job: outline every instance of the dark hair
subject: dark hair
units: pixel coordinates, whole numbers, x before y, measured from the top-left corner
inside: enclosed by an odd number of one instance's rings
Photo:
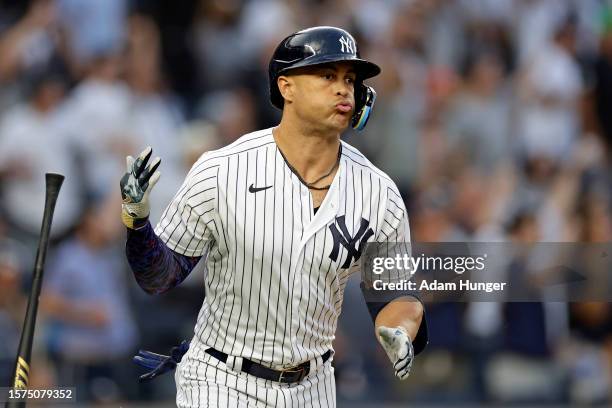
[[[28,100],[35,97],[42,87],[50,83],[59,84],[68,87],[71,81],[67,66],[58,58],[54,58],[43,66],[35,68],[27,72],[24,76],[25,90],[25,94]]]

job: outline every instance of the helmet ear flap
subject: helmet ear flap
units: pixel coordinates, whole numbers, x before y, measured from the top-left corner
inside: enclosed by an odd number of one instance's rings
[[[364,129],[367,123],[376,99],[376,92],[372,87],[365,85],[360,81],[356,86],[355,98],[356,102],[355,107],[355,112],[351,119],[351,126],[356,130],[360,131]]]
[[[284,100],[281,94],[277,84],[275,78],[271,78],[270,81],[270,100],[273,106],[281,110],[283,109],[284,105]]]

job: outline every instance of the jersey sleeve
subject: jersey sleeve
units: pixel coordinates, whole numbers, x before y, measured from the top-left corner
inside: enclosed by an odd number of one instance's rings
[[[379,257],[395,258],[398,255],[411,255],[410,234],[409,224],[407,211],[404,202],[395,185],[390,185],[387,190],[385,210],[383,216],[381,225],[376,238],[375,255]],[[399,268],[385,270],[383,274],[378,275],[378,279],[382,279],[391,282],[411,279],[411,271]]]
[[[385,211],[377,238],[377,242],[410,242],[410,233],[408,217],[405,205],[401,196],[395,186],[391,186],[387,188],[387,197]]]
[[[373,248],[368,255],[370,259],[378,257],[389,258],[394,258],[398,255],[402,256],[406,255],[411,256],[411,239],[407,212],[404,202],[395,185],[388,187],[385,212],[383,216],[383,220],[377,235]],[[415,301],[423,303],[417,291],[405,290],[393,290],[379,291],[374,289],[373,281],[378,280],[387,283],[400,283],[411,279],[413,271],[397,267],[385,270],[382,274],[374,273],[372,269],[364,271],[364,277],[361,286],[369,311],[374,321],[381,310],[392,301],[400,297],[411,297]],[[427,323],[424,315],[418,332],[413,342],[415,354],[420,353],[428,343],[428,334]]]
[[[209,242],[214,239],[214,225],[217,214],[217,178],[219,166],[208,160],[205,153],[193,166],[179,190],[164,212],[155,229],[156,235],[174,252],[191,257],[203,256],[207,252]]]

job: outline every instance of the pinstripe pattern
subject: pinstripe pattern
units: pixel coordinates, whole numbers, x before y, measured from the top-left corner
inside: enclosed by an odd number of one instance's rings
[[[331,368],[323,368],[312,378],[290,387],[269,382],[241,373],[229,372],[225,366],[202,351],[210,346],[229,355],[247,358],[276,369],[291,367],[320,356],[332,347],[346,283],[350,275],[358,270],[358,265],[345,246],[339,244],[330,231],[332,224],[348,240],[357,234],[363,218],[373,233],[368,241],[409,240],[408,221],[404,205],[394,183],[355,149],[344,143],[339,168],[332,185],[318,211],[314,215],[310,192],[286,164],[273,139],[271,128],[246,135],[227,147],[204,154],[193,166],[184,183],[164,213],[156,229],[158,236],[173,250],[189,256],[206,256],[206,296],[198,317],[191,348],[177,372],[178,399],[186,406],[197,406],[206,402],[207,406],[225,406],[258,401],[266,401],[269,406],[334,406],[335,393]],[[247,191],[250,185],[270,188],[253,193]],[[338,248],[336,260],[330,257],[335,243]],[[349,268],[341,268],[347,257],[351,260]],[[345,230],[337,218],[343,216]]]

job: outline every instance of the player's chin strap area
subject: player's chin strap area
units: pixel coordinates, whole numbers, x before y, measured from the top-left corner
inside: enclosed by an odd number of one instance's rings
[[[367,123],[371,113],[374,104],[376,99],[376,94],[375,90],[371,87],[363,84],[359,84],[362,88],[362,97],[366,100],[361,104],[361,108],[354,113],[351,120],[351,124],[354,129],[360,131],[364,129]]]

